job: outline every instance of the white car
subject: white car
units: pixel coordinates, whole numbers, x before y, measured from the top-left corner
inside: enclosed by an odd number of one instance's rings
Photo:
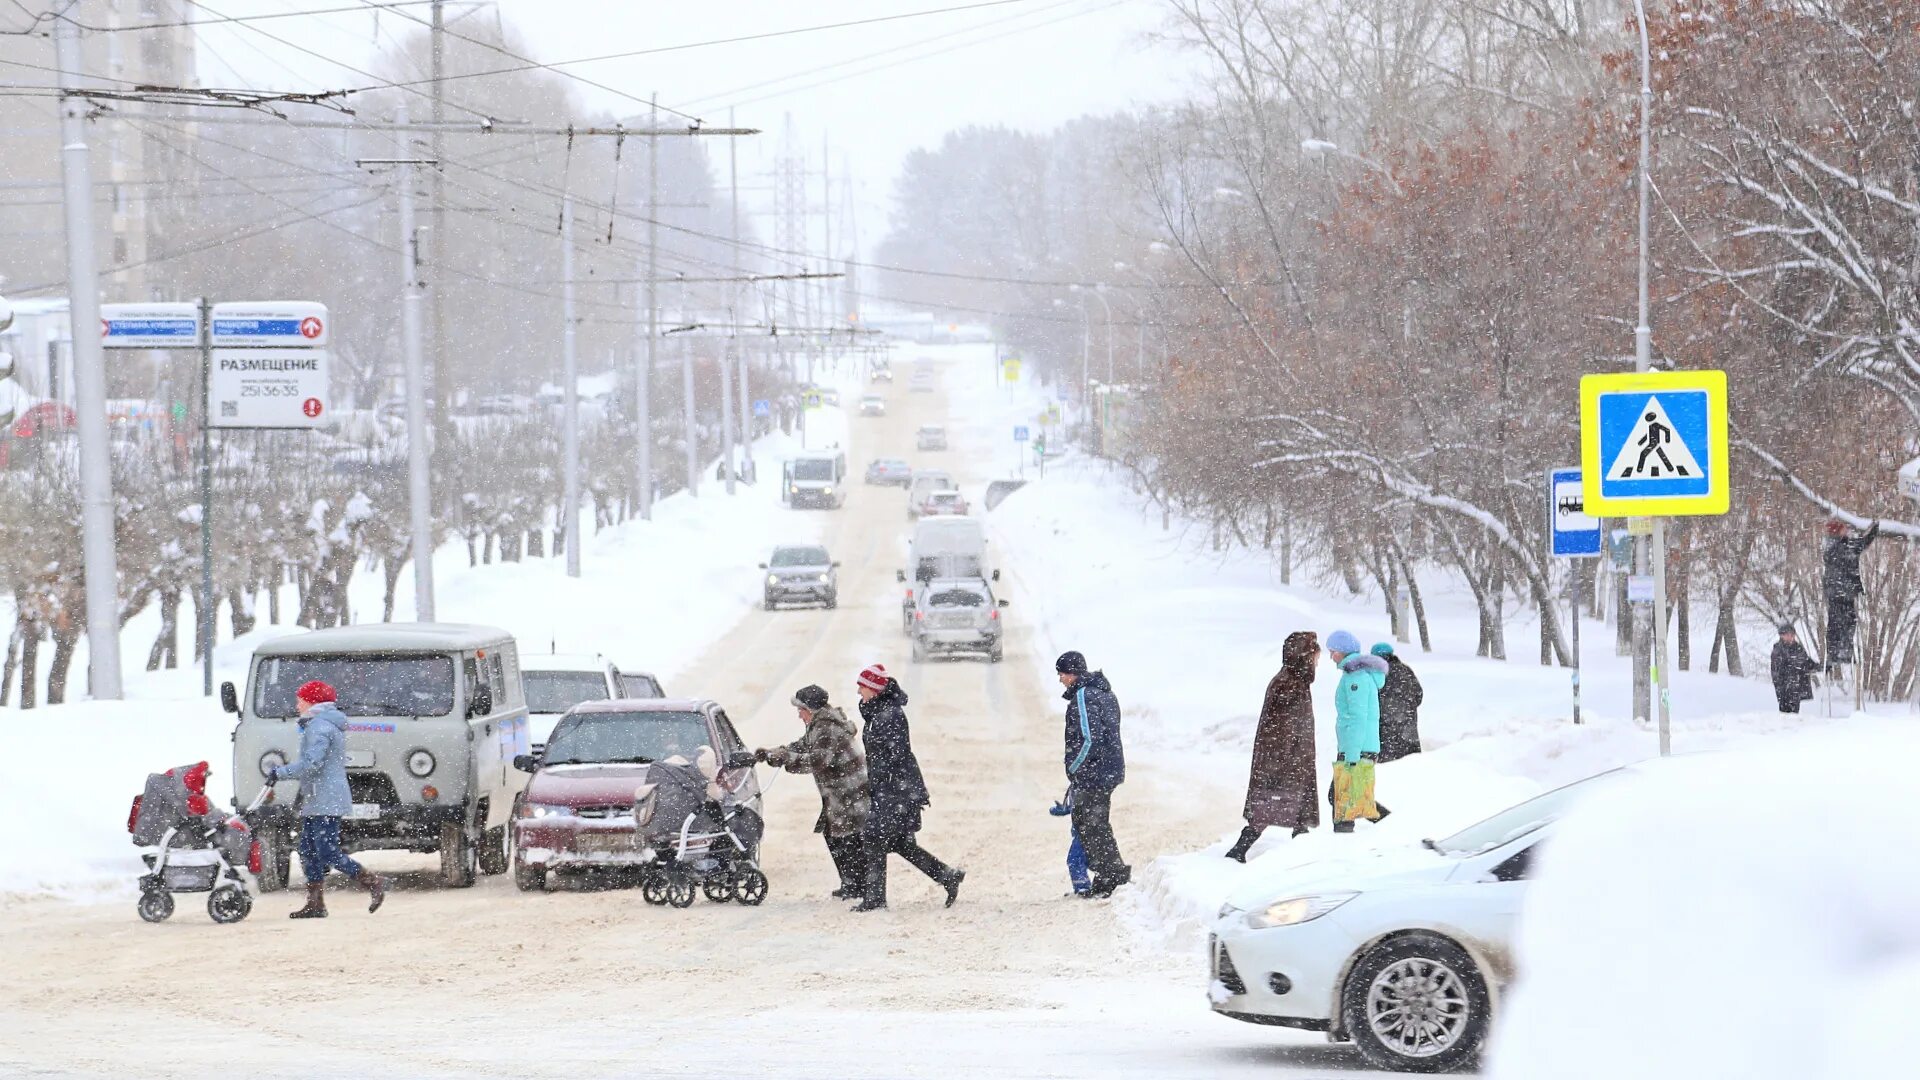
[[[1350,858],[1310,863],[1230,895],[1216,920],[1209,945],[1210,1001],[1216,1013],[1252,1023],[1327,1032],[1331,1041],[1353,1041],[1369,1064],[1384,1069],[1437,1073],[1461,1067],[1481,1049],[1513,972],[1513,939],[1534,856],[1558,820],[1581,798],[1626,773],[1616,769],[1538,796],[1444,839],[1423,841],[1421,848],[1362,851]]]
[[[551,653],[524,655],[520,658],[522,688],[528,709],[530,740],[537,755],[565,711],[583,702],[630,698],[661,698],[664,693],[657,678],[650,673],[622,670],[600,655]]]
[[[925,425],[918,428],[916,435],[916,443],[917,449],[923,451],[944,450],[948,448],[945,427],[935,425]]]
[[[862,416],[880,417],[886,415],[887,403],[885,398],[876,394],[870,394],[862,397],[859,404],[859,411]]]

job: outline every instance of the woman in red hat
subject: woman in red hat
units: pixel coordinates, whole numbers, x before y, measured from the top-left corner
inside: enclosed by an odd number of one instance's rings
[[[330,685],[314,679],[295,691],[302,737],[299,759],[268,771],[266,779],[270,785],[289,778],[301,784],[295,805],[302,825],[298,848],[307,886],[307,904],[289,915],[294,919],[325,918],[324,879],[329,868],[337,868],[371,893],[370,911],[377,911],[384,899],[386,882],[347,856],[341,845],[341,822],[352,806],[347,780],[345,734],[347,717],[336,705],[337,694]]]

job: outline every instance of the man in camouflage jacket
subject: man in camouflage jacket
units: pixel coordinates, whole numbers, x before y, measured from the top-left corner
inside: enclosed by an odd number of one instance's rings
[[[790,773],[811,773],[821,794],[822,810],[814,830],[823,835],[840,880],[840,887],[832,895],[843,900],[863,894],[865,864],[861,836],[869,811],[868,781],[856,729],[841,709],[830,705],[827,691],[813,684],[798,691],[792,700],[806,729],[802,737],[789,745],[756,751],[756,759]]]

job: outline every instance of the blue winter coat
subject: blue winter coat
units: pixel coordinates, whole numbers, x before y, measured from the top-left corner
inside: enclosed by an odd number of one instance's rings
[[[1380,753],[1379,693],[1386,680],[1389,665],[1381,658],[1367,653],[1354,653],[1341,662],[1339,681],[1335,695],[1337,751],[1340,759],[1349,762],[1359,761],[1362,753]]]
[[[1125,781],[1125,766],[1121,730],[1121,709],[1103,672],[1095,671],[1082,676],[1062,696],[1068,703],[1065,716],[1065,768],[1071,787],[1110,791]]]
[[[300,789],[296,803],[300,817],[345,817],[351,810],[351,798],[347,781],[345,731],[348,718],[333,703],[322,703],[308,716],[299,721],[302,734],[299,758],[274,770],[278,779],[299,781]]]

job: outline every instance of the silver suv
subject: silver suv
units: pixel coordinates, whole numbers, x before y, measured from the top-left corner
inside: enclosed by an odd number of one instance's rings
[[[925,661],[930,653],[984,653],[991,663],[1003,660],[1003,626],[999,610],[1009,606],[1007,600],[996,600],[988,581],[978,578],[943,578],[930,581],[918,591],[911,624],[912,657],[915,662]]]
[[[771,611],[780,603],[817,603],[829,609],[837,607],[837,569],[840,563],[831,560],[826,548],[816,545],[797,545],[777,547],[768,561],[758,564],[765,573],[763,597],[765,609]]]

